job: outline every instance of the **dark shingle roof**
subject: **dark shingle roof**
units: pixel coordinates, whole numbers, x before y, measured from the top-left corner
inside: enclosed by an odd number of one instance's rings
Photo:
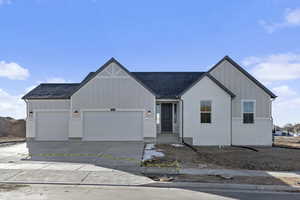
[[[23,97],[23,99],[69,99],[70,97],[80,84],[78,83],[50,83],[48,84],[41,84],[32,90]]]
[[[157,96],[157,98],[175,98],[188,87],[194,83],[204,72],[132,72],[133,75],[147,86],[154,91]]]
[[[121,68],[138,81],[142,85],[152,93],[158,98],[177,98],[183,94],[187,90],[195,84],[205,76],[206,76],[212,80],[231,96],[234,97],[235,95],[222,84],[210,75],[209,73],[221,63],[225,59],[229,61],[234,66],[247,76],[251,80],[260,87],[273,98],[276,98],[276,95],[274,94],[259,82],[252,76],[230,58],[227,55],[212,68],[207,72],[130,72],[117,61],[113,57],[100,68],[95,72],[90,72],[84,79],[81,83],[49,84],[41,84],[37,87],[25,95],[22,99],[68,99],[78,90],[82,87],[104,69],[112,62],[117,63]]]
[[[133,76],[141,82],[148,87],[156,94],[157,98],[176,98],[182,92],[187,88],[193,84],[204,72],[131,72]],[[24,96],[23,99],[69,99],[72,94],[83,84],[91,78],[95,72],[90,72],[84,79],[81,83],[75,83],[51,84],[41,84],[37,87]]]

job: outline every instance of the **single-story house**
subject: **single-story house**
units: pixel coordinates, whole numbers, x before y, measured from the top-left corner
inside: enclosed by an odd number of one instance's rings
[[[229,57],[225,56],[207,72],[131,72],[116,60],[112,58],[96,71],[89,73],[81,83],[42,83],[23,97],[27,105],[26,136],[28,141],[36,142],[45,141],[64,141],[68,142],[79,141],[83,142],[92,141],[104,142],[109,141],[128,142],[132,141],[145,142],[171,142],[175,141],[189,143],[195,145],[261,145],[268,146],[272,145],[272,101],[277,97],[273,93]]]

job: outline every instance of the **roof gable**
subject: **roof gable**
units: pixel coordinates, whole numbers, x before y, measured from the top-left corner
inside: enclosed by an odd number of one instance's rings
[[[197,79],[199,80],[194,81],[194,83],[192,84],[179,94],[181,95],[179,96],[182,96],[189,90],[199,82],[205,77],[207,77],[223,90],[233,98],[235,97],[235,94],[232,92],[221,83],[208,73],[206,73],[208,72],[204,73]]]
[[[103,71],[110,66],[111,63],[114,63],[118,65],[123,71],[120,73],[126,74],[133,78],[135,80],[151,93],[154,95],[156,94],[148,87],[142,82],[138,79],[130,72],[121,64],[114,58],[113,57],[109,60],[103,65],[95,72],[93,72],[89,73],[87,77],[81,82],[79,86],[72,94],[72,95],[74,94],[90,81]],[[112,71],[107,73],[114,73],[112,68]]]
[[[238,64],[232,59],[228,56],[226,56],[222,59],[209,70],[208,73],[212,72],[213,70],[219,66],[222,62],[226,60],[227,61],[233,66],[237,69],[249,79],[264,91],[272,98],[276,98],[277,96],[272,92],[256,79],[249,73]]]

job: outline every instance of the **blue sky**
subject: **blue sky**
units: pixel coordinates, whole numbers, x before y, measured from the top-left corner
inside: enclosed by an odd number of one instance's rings
[[[11,116],[19,118],[24,116],[24,104],[18,99],[29,89],[42,82],[79,82],[89,71],[94,71],[111,57],[115,57],[131,71],[205,71],[220,60],[223,56],[229,55],[280,96],[274,103],[274,119],[276,124],[280,124],[300,122],[300,36],[300,0],[259,0],[243,1],[239,0],[181,1],[155,1],[129,1],[71,0],[0,0],[0,115]]]

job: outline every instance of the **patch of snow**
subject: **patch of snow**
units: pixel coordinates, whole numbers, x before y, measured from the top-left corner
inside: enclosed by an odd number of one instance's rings
[[[157,150],[146,150],[144,151],[143,162],[149,160],[151,160],[155,157],[164,157],[164,153],[156,151]]]
[[[180,144],[171,144],[172,146],[177,147],[184,147],[184,145]]]
[[[146,144],[145,150],[151,150],[155,148],[155,144]]]

